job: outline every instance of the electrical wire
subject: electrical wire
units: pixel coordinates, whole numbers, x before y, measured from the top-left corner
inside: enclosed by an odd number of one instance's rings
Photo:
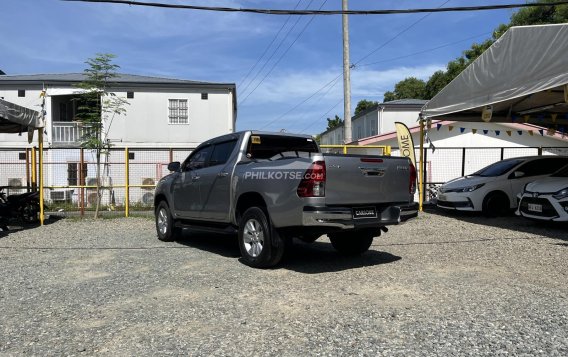
[[[473,36],[460,40],[454,42],[448,43],[431,48],[412,53],[405,55],[390,58],[374,62],[363,64],[358,64],[357,66],[358,68],[362,67],[371,66],[377,64],[406,58],[415,56],[421,54],[426,53],[443,48],[447,47],[467,41],[471,40],[478,37],[490,35],[492,32],[487,32]]]
[[[343,102],[343,98],[342,98],[329,109],[326,113],[321,116],[316,120],[315,120],[301,131],[299,132],[302,133],[303,133],[311,127],[317,122],[321,119],[326,118],[331,111],[336,107]]]
[[[240,83],[241,83],[239,87],[244,85],[244,84],[250,75],[256,67],[261,61],[262,59],[279,36],[283,29],[285,28],[289,21],[292,17],[292,15],[289,15],[277,33],[261,55],[256,62],[250,69],[243,79],[242,79]],[[243,90],[243,92],[247,90],[246,89],[252,82],[252,79]],[[299,0],[294,8],[295,9],[298,7],[302,0]],[[270,59],[270,58],[265,62],[267,63]]]
[[[338,80],[342,75],[343,74],[340,74],[315,92],[307,98],[280,116],[274,119],[266,124],[259,129],[262,130],[278,120],[284,117],[293,111],[312,98],[317,94],[320,92],[325,88]]]
[[[421,17],[417,20],[408,26],[391,38],[383,43],[379,46],[373,50],[371,51],[354,64],[354,67],[365,59],[369,57],[376,52],[395,40],[395,39],[399,37],[403,34],[408,31],[426,18],[432,14],[428,13]],[[445,2],[438,6],[438,8],[440,8],[450,2],[452,0],[446,0]],[[337,77],[340,77],[344,74],[342,73]],[[317,120],[321,119],[321,117],[317,119]]]
[[[427,13],[427,14],[423,16],[414,22],[394,36],[390,39],[386,41],[363,57],[353,64],[356,66],[361,62],[389,44],[418,24],[431,15],[433,13]],[[438,6],[438,9],[450,2],[452,0],[446,0],[445,2]]]
[[[62,0],[60,1],[73,2],[106,3],[120,4],[134,6],[139,6],[195,10],[223,12],[234,12],[251,13],[269,15],[298,15],[302,16],[311,15],[383,15],[398,14],[421,13],[452,12],[477,11],[520,8],[529,7],[547,7],[568,4],[568,1],[559,1],[548,3],[535,3],[513,4],[474,6],[439,8],[394,9],[384,10],[292,10],[270,9],[242,8],[200,6],[158,3],[154,2],[128,1],[124,0]]]
[[[277,47],[272,53],[271,55],[254,77],[247,85],[244,89],[242,89],[241,97],[244,97],[239,101],[238,105],[241,105],[258,87],[264,80],[269,73],[274,69],[275,65],[270,69],[267,73],[247,95],[244,95],[247,89],[256,79],[262,72],[268,64],[273,57],[283,45],[285,41],[296,27],[301,19],[300,17],[297,17],[296,21],[288,31],[284,37],[280,42]],[[283,53],[276,62],[277,65],[282,58],[293,45],[301,35],[303,33],[303,29],[300,33],[288,48]],[[314,0],[310,0],[310,1],[306,6],[307,9],[312,4]]]
[[[244,97],[239,104],[242,105],[249,97],[264,81],[271,73],[284,57],[306,30],[315,18],[313,15],[294,40],[286,49],[279,58],[273,65],[270,69],[251,91]],[[327,2],[327,0],[324,0],[320,6],[320,10]]]

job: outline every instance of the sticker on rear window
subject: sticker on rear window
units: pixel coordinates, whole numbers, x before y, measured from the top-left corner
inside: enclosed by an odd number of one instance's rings
[[[251,139],[252,144],[261,144],[261,140],[260,136],[252,136]]]

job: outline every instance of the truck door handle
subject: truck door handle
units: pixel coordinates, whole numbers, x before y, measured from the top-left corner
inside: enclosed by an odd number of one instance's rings
[[[230,174],[227,172],[221,172],[216,176],[221,177],[226,177]]]
[[[200,176],[193,176],[192,179],[192,181],[198,181],[200,178]]]

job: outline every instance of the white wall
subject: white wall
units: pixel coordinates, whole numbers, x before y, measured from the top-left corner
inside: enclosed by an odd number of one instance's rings
[[[382,113],[380,120],[381,122],[380,126],[381,130],[379,134],[382,134],[392,132],[396,130],[394,122],[401,122],[405,124],[409,127],[416,126],[420,110],[421,109],[411,110],[393,110],[385,109]]]
[[[321,138],[320,144],[323,145],[343,145],[344,143],[344,127],[342,126],[337,128],[336,128],[322,135]]]
[[[115,119],[112,124],[109,137],[116,146],[127,146],[194,147],[205,140],[234,131],[232,94],[228,91],[206,89],[190,91],[145,91],[135,90],[133,99],[126,99],[131,104],[126,107],[126,118],[122,117]],[[168,115],[168,109],[169,99],[187,99],[189,124],[169,124]],[[201,99],[201,92],[208,92],[208,100]],[[126,97],[126,92],[117,94]]]
[[[113,92],[117,95],[126,99],[126,91],[134,91],[134,98],[127,99],[126,114],[113,119],[110,129],[109,136],[113,145],[117,147],[194,147],[205,140],[234,131],[235,120],[234,115],[232,94],[229,90],[198,88],[178,90],[120,89]],[[35,110],[40,111],[42,101],[40,97],[41,87],[37,86],[33,87],[18,86],[17,88],[6,90],[0,90],[0,96],[10,102]],[[168,124],[168,99],[188,99],[188,108],[189,124]],[[16,134],[0,134],[0,147],[29,147],[26,133],[22,133],[21,137]],[[44,141],[46,146],[51,145],[51,128],[52,122],[51,97],[47,96],[45,102],[47,115]],[[26,89],[26,97],[18,97],[18,89]],[[208,100],[201,99],[201,92],[208,93]],[[48,88],[48,95],[51,90],[70,88]],[[37,144],[37,132],[34,139]]]

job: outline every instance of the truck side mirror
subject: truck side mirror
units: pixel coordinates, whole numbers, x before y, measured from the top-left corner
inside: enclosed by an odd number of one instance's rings
[[[170,172],[175,172],[180,171],[181,163],[177,161],[169,163],[167,167]]]

